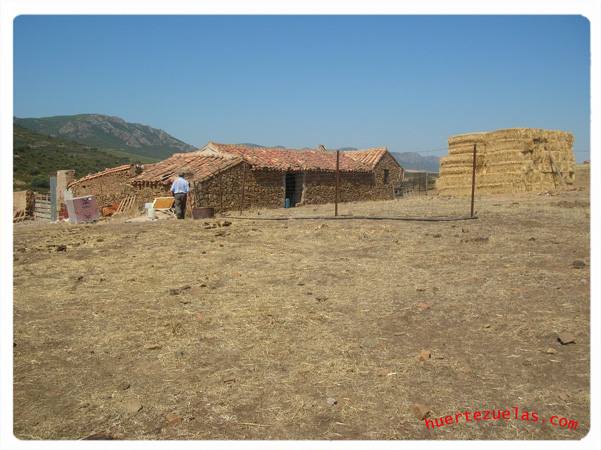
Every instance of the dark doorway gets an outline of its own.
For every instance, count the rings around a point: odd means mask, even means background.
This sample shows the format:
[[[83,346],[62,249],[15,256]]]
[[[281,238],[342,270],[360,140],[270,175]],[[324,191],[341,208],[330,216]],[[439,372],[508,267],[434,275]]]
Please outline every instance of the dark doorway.
[[[293,207],[302,201],[303,179],[303,174],[299,173],[286,173],[285,178],[285,206],[288,202],[289,207]]]

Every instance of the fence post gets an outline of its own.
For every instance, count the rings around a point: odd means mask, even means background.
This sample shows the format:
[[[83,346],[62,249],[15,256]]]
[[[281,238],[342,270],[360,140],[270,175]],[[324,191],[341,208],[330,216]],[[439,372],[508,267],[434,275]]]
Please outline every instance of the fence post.
[[[244,202],[245,188],[246,165],[246,163],[243,163],[243,167],[242,182],[240,200],[240,215],[242,215],[243,206]]]
[[[335,216],[338,216],[338,207],[339,187],[339,162],[340,152],[338,149],[336,152],[336,174],[335,195]]]
[[[471,202],[470,217],[474,218],[474,200],[475,188],[476,166],[476,150],[477,144],[474,144],[473,149],[473,158],[472,177],[471,198]]]
[[[57,200],[57,180],[56,176],[51,176],[50,179],[50,220],[54,223],[57,219],[57,207],[58,209]]]
[[[192,183],[192,191],[194,192],[188,193],[190,194],[186,196],[186,210],[184,218],[185,217],[192,217],[192,210],[195,204],[196,190],[196,183]]]
[[[223,211],[223,177],[221,174],[219,177],[219,195],[220,195],[219,199],[220,209],[220,213],[224,212]]]

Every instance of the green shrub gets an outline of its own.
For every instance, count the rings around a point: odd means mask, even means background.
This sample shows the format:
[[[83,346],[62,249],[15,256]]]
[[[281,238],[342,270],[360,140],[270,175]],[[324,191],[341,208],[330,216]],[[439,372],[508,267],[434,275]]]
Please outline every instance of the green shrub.
[[[35,190],[49,190],[50,186],[50,182],[49,177],[39,176],[35,177],[31,180],[31,187]]]

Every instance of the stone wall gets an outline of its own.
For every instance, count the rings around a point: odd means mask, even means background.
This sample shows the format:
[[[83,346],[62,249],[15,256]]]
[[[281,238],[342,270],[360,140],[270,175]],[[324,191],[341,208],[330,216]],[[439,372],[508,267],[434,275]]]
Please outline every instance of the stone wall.
[[[236,210],[240,208],[242,180],[244,176],[244,202],[243,209],[260,208],[280,208],[284,206],[285,186],[284,187],[285,172],[273,170],[251,170],[248,165],[244,175],[244,164],[240,164],[216,176],[193,185],[195,204],[199,206],[212,207],[217,211]],[[378,165],[373,173],[361,172],[340,172],[339,202],[393,199],[394,195],[394,186],[402,180],[402,171],[396,163],[385,158],[393,156],[386,155]],[[334,172],[318,171],[307,171],[299,177],[303,183],[303,191],[300,204],[318,204],[334,202],[336,179]],[[387,183],[384,183],[384,169],[389,171]]]
[[[242,182],[244,177],[244,209],[267,207],[278,207],[283,205],[283,189],[281,173],[273,171],[253,171],[247,163],[241,163],[205,180],[190,182],[190,193],[188,197],[188,203],[187,216],[190,216],[191,207],[197,206],[204,207],[213,207],[217,212],[240,209]],[[146,202],[151,202],[154,198],[164,196],[171,196],[170,189],[170,184],[150,183],[142,186],[133,187],[136,198],[136,206],[141,209]]]
[[[130,170],[126,170],[104,174],[97,177],[72,184],[70,187],[74,197],[78,197],[87,195],[91,195],[95,196],[99,208],[120,202],[125,197],[134,193],[133,187],[127,183],[135,173],[133,168]]]
[[[137,186],[132,188],[132,194],[136,196],[134,204],[134,208],[141,210],[143,209],[145,203],[151,203],[155,198],[160,197],[168,197],[173,195],[170,191],[170,185],[165,185],[157,183],[156,184],[147,186],[143,186],[139,187]]]
[[[339,202],[382,200],[394,199],[394,187],[400,184],[403,178],[403,171],[390,154],[385,154],[371,173],[353,172],[340,172],[339,179]],[[325,172],[307,172],[305,176],[305,186],[304,203],[309,204],[329,203],[334,202],[335,194],[335,173]],[[385,174],[385,170],[389,172],[386,180]]]
[[[330,203],[335,201],[336,183],[336,174],[333,172],[305,172],[303,204],[315,204]],[[339,202],[357,201],[366,199],[375,187],[374,175],[371,173],[365,173],[357,172],[353,173],[345,172],[340,172],[339,177]]]
[[[437,181],[437,189],[441,194],[454,195],[465,195],[471,192],[473,157],[473,146],[477,145],[476,170],[476,191],[480,193],[500,193],[534,191],[542,192],[572,185],[575,178],[575,163],[572,147],[574,138],[570,132],[522,128],[453,136],[448,139],[449,155],[440,159],[440,175]]]
[[[243,209],[258,208],[275,208],[283,206],[284,189],[282,172],[267,170],[251,170],[249,164],[241,163],[209,179],[193,184],[194,197],[196,206],[213,207],[218,212],[239,209],[242,196],[242,181],[244,178],[244,192]]]
[[[365,200],[385,200],[394,198],[394,188],[399,186],[403,180],[404,176],[404,170],[399,165],[391,154],[387,152],[378,163],[374,169],[375,184],[374,188]],[[388,171],[388,180],[385,180],[385,171]]]
[[[285,173],[280,171],[272,170],[258,170],[253,172],[252,183],[249,195],[244,196],[249,199],[249,207],[254,208],[262,207],[271,208],[280,208],[284,206],[284,200],[285,192],[284,181]]]

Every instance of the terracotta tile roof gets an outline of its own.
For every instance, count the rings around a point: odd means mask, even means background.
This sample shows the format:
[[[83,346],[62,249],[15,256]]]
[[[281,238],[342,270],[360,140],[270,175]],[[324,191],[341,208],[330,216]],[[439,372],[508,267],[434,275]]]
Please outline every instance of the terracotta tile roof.
[[[254,168],[288,171],[307,171],[311,170],[336,171],[336,153],[319,150],[301,150],[277,148],[257,147],[234,144],[222,144],[211,142],[205,147],[225,156],[239,156],[249,163]],[[369,172],[371,168],[362,162],[346,156],[344,152],[340,152],[340,171],[346,171]]]
[[[142,165],[142,169],[145,170],[149,170],[158,163],[145,163],[143,164]]]
[[[68,188],[74,185],[97,178],[110,174],[118,172],[130,170],[134,164],[124,164],[126,165],[121,165],[113,168],[109,168],[99,172],[87,175],[77,180],[75,180],[68,184]]]
[[[138,184],[147,182],[154,183],[169,184],[177,177],[178,173],[183,171],[189,173],[188,181],[197,181],[208,178],[213,175],[223,170],[241,163],[242,159],[238,158],[226,158],[207,155],[200,152],[189,152],[187,153],[177,153],[164,160],[145,167],[145,169],[142,173],[131,180],[131,184]]]
[[[373,169],[379,162],[382,158],[389,151],[383,147],[376,147],[372,148],[359,150],[345,151],[344,154],[354,160],[362,163],[368,166]]]

